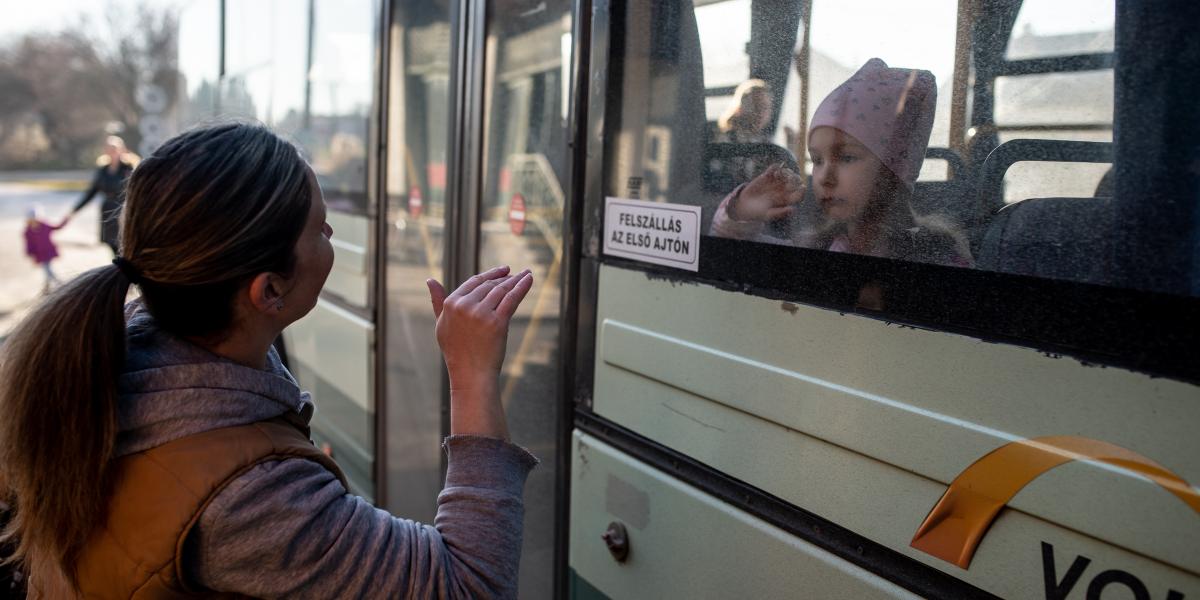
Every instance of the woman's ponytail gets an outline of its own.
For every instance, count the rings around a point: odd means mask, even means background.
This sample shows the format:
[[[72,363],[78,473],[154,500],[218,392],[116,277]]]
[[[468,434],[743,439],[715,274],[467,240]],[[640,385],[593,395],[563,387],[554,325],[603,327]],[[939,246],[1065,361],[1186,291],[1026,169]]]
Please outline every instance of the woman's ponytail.
[[[314,196],[312,174],[294,146],[258,124],[230,123],[190,130],[165,142],[129,176],[121,219],[121,257],[108,266],[85,273],[53,293],[25,319],[0,350],[0,488],[15,514],[0,538],[16,544],[15,558],[36,573],[58,573],[75,584],[75,565],[92,532],[105,518],[117,433],[117,379],[124,366],[126,350],[124,304],[131,282],[139,286],[143,304],[161,330],[186,339],[218,339],[233,326],[235,293],[258,273],[271,272],[290,277],[296,263],[295,246],[306,223]]]
[[[52,293],[15,329],[0,351],[0,484],[15,515],[0,537],[17,547],[11,561],[49,573],[74,563],[96,524],[103,521],[111,461],[117,433],[117,378],[125,358],[124,304],[131,281],[116,265],[89,270]],[[73,585],[75,572],[61,573]]]

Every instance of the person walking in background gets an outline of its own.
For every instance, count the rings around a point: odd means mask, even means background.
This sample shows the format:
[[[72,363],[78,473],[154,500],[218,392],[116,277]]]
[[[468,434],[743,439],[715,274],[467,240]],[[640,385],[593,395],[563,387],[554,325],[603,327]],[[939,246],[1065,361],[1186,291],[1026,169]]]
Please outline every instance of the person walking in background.
[[[51,261],[58,256],[57,248],[51,238],[52,232],[61,228],[66,224],[66,219],[57,225],[52,225],[41,220],[40,211],[37,207],[33,207],[28,210],[24,234],[26,253],[34,263],[42,268],[46,277],[43,289],[44,293],[61,283],[52,269]]]
[[[116,256],[118,249],[118,234],[120,210],[123,202],[126,181],[140,160],[137,155],[127,150],[123,140],[117,136],[106,137],[104,152],[97,160],[97,168],[89,188],[71,211],[72,216],[80,211],[99,193],[103,196],[100,219],[100,241],[108,245]]]
[[[445,482],[432,526],[397,518],[352,493],[338,464],[312,444],[308,427],[316,406],[281,362],[271,342],[314,308],[333,264],[332,232],[318,179],[295,146],[260,125],[234,123],[195,129],[166,142],[132,172],[121,222],[120,254],[112,264],[86,272],[54,291],[13,331],[0,356],[0,490],[15,512],[0,541],[17,543],[15,559],[29,570],[28,588],[32,597],[143,598],[232,595],[272,598],[515,598],[522,542],[524,482],[538,460],[510,441],[498,385],[511,317],[534,284],[531,272],[498,267],[472,277],[450,294],[435,280],[426,281],[451,389]],[[139,287],[140,298],[125,304],[130,285]]]

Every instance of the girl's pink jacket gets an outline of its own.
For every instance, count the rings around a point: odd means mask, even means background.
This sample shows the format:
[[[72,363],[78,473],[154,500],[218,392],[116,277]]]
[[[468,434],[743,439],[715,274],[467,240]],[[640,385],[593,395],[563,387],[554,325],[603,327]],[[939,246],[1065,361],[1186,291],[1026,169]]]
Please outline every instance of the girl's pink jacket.
[[[52,225],[37,220],[34,224],[28,224],[24,232],[26,247],[26,254],[39,264],[44,264],[58,256],[58,251],[51,238],[51,232],[60,228],[64,225]]]

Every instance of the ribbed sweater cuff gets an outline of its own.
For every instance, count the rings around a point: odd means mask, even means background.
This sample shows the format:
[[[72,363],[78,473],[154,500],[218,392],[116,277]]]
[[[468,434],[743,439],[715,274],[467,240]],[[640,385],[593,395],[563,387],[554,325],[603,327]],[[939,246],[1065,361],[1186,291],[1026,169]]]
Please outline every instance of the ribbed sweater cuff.
[[[518,496],[522,494],[525,481],[530,471],[539,463],[538,459],[525,449],[500,439],[471,435],[454,435],[446,438],[443,443],[443,448],[447,455],[447,471],[445,487],[473,487],[493,489]]]

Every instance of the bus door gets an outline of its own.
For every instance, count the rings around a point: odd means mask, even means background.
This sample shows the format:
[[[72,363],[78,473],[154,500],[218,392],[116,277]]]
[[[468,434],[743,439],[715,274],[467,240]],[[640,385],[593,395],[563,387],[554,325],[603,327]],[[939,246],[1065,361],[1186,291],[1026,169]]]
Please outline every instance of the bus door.
[[[586,124],[581,122],[583,214],[578,218],[579,290],[575,425],[571,440],[569,573],[571,595],[590,598],[703,597],[1185,598],[1200,595],[1200,439],[1193,431],[1200,422],[1196,259],[1198,178],[1189,170],[1200,143],[1195,105],[1200,49],[1189,32],[1198,8],[1187,2],[1169,3],[1175,17],[1139,12],[1140,3],[931,0],[920,4],[865,0],[676,0],[650,3],[592,3]],[[956,188],[920,185],[951,178],[936,161],[914,184],[908,232],[936,231],[966,248],[969,231],[960,218],[1004,189],[984,172],[1005,173],[997,161],[1113,163],[1111,191],[1098,194],[1100,168],[1062,174],[1023,174],[1003,210],[988,210],[981,234],[995,241],[988,256],[927,254],[892,245],[877,253],[853,253],[848,221],[805,197],[793,223],[715,230],[711,224],[738,188],[773,163],[813,173],[813,158],[798,151],[820,101],[871,59],[933,74],[936,97],[929,148],[973,176]],[[760,83],[770,111],[748,132],[723,124],[725,111]],[[1008,62],[1010,79],[1058,74],[1036,82],[972,78],[961,60]],[[972,140],[987,124],[1016,150],[974,153]],[[972,120],[971,104],[992,103],[991,117]],[[709,147],[728,143],[744,145],[737,153]]]
[[[379,352],[383,376],[381,441],[383,506],[392,513],[430,524],[436,513],[436,498],[442,486],[444,463],[440,446],[448,425],[447,398],[441,357],[437,346],[425,279],[433,278],[447,283],[446,253],[456,231],[448,219],[451,119],[451,61],[453,37],[451,7],[446,3],[391,2],[385,61],[386,78],[384,198],[379,236],[384,242],[380,258],[384,266],[381,274],[383,331]]]
[[[569,150],[567,146],[568,88],[571,60],[572,2],[564,0],[489,3],[484,25],[482,51],[474,60],[482,61],[482,96],[480,100],[481,165],[472,225],[477,239],[476,254],[469,257],[472,272],[501,264],[532,268],[535,284],[513,319],[501,381],[501,398],[513,439],[531,450],[541,461],[525,487],[525,523],[520,574],[521,598],[555,598],[556,540],[564,525],[558,517],[565,502],[556,486],[560,465],[560,424],[565,415],[560,381],[563,254],[563,227]]]
[[[520,594],[523,599],[555,597],[556,536],[561,535],[557,483],[563,410],[559,380],[561,284],[564,257],[562,236],[567,164],[566,126],[572,26],[570,2],[454,3],[416,3],[395,1],[392,5],[388,66],[386,201],[385,340],[386,466],[387,508],[398,514],[431,522],[443,467],[438,443],[448,428],[448,394],[424,281],[431,276],[452,286],[475,272],[501,264],[532,269],[536,283],[512,322],[500,392],[512,438],[542,459],[526,484]]]

